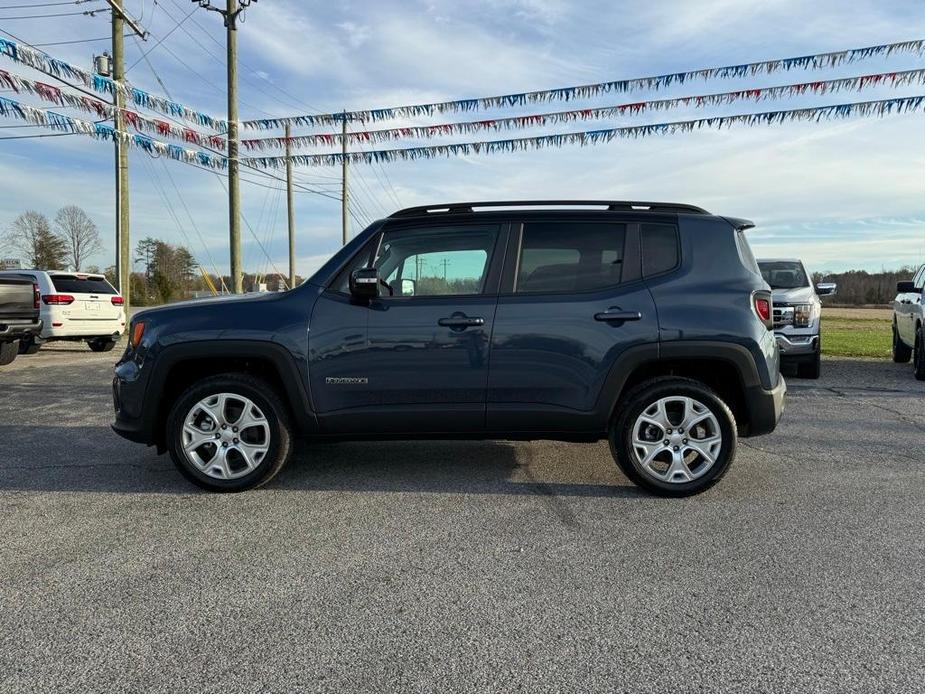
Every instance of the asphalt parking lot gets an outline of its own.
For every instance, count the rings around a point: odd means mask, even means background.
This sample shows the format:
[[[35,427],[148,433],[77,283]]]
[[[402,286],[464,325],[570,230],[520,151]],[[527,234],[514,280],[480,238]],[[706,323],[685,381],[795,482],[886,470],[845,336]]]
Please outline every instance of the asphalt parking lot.
[[[411,691],[618,691],[925,692],[925,384],[913,380],[911,368],[882,361],[826,360],[820,382],[793,380],[784,421],[774,436],[742,441],[739,458],[723,482],[703,496],[667,501],[640,494],[617,470],[604,444],[442,442],[302,445],[293,463],[267,488],[241,495],[208,495],[188,486],[166,458],[111,434],[110,368],[118,352],[100,355],[65,345],[19,359],[0,373],[0,692],[130,691],[174,692]]]

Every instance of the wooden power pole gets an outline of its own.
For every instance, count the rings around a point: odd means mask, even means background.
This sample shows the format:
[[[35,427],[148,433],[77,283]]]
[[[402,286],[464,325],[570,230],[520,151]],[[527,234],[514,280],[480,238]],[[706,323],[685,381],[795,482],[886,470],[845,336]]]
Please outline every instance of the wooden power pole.
[[[346,245],[348,238],[349,205],[348,188],[348,169],[347,146],[347,114],[344,110],[342,121],[342,137],[341,141],[342,147],[342,244]]]
[[[117,135],[115,139],[115,167],[116,171],[115,184],[116,210],[116,271],[118,286],[124,302],[124,309],[128,318],[131,300],[131,247],[128,160],[128,149]],[[106,0],[111,7],[112,23],[112,78],[119,87],[125,84],[124,30],[126,24],[144,40],[148,34],[127,14],[116,0]],[[124,93],[117,87],[114,91],[114,127],[119,134],[125,132]]]
[[[295,288],[296,278],[295,239],[295,221],[294,206],[293,183],[293,169],[291,155],[291,125],[287,122],[285,129],[286,182],[287,190],[288,234],[289,266],[289,279],[288,284],[290,289]]]
[[[254,0],[226,0],[225,9],[213,6],[209,0],[191,0],[202,8],[220,13],[223,17],[226,29],[227,73],[227,118],[228,122],[227,145],[228,171],[230,268],[232,293],[243,293],[243,272],[241,256],[239,152],[240,146],[239,133],[237,86],[237,28],[238,20],[243,12]]]

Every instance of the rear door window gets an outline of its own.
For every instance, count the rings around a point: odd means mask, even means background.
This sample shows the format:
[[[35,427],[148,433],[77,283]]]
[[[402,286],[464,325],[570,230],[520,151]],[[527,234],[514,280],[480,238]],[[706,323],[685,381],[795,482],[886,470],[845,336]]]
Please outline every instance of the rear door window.
[[[566,221],[546,222],[525,222],[523,229],[514,287],[516,293],[556,293],[594,290],[620,284],[622,277],[626,225],[604,222],[570,222]]]
[[[83,293],[84,294],[114,295],[118,292],[103,278],[84,278],[74,275],[63,275],[59,276],[52,276],[51,280],[57,292],[69,294]]]

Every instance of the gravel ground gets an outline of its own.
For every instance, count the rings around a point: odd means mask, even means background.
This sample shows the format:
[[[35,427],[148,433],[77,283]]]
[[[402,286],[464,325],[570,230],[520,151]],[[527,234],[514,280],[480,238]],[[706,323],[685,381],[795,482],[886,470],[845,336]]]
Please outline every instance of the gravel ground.
[[[110,433],[109,377],[114,354],[96,355],[67,345],[17,360],[0,377],[0,692],[145,691],[155,692],[436,691],[829,692],[925,692],[925,555],[924,384],[913,380],[911,368],[878,361],[826,360],[820,382],[792,381],[785,420],[773,436],[742,441],[738,460],[720,485],[695,499],[665,500],[642,495],[617,471],[604,444],[440,442],[301,446],[292,465],[267,488],[243,495],[202,494],[185,483],[167,459]]]

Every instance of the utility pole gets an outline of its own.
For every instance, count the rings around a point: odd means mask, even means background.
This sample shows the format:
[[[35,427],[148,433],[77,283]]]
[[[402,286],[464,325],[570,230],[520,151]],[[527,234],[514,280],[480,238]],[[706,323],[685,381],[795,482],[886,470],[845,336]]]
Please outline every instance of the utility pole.
[[[342,147],[342,244],[346,245],[348,238],[348,223],[349,211],[348,188],[348,170],[347,147],[347,112],[344,110],[342,120],[342,137],[341,141]]]
[[[123,298],[126,317],[130,316],[131,290],[131,245],[128,166],[128,149],[117,134],[114,140],[115,155],[116,239],[116,271],[118,287]],[[125,132],[124,104],[124,95],[119,88],[125,84],[124,33],[126,23],[141,39],[146,40],[147,34],[123,9],[117,0],[106,0],[111,7],[112,51],[112,69],[111,76],[118,86],[114,91],[114,128],[119,133]]]
[[[285,129],[286,144],[285,145],[286,167],[287,200],[288,222],[289,264],[289,289],[294,288],[296,280],[295,255],[295,225],[294,206],[293,183],[293,171],[291,155],[291,125],[287,122]]]
[[[223,17],[226,29],[227,75],[227,118],[228,122],[227,145],[228,171],[230,268],[232,292],[238,294],[243,293],[243,278],[241,256],[240,218],[239,137],[238,109],[237,98],[237,24],[244,11],[254,0],[227,0],[225,9],[213,6],[209,0],[191,0],[204,9],[220,13]]]

